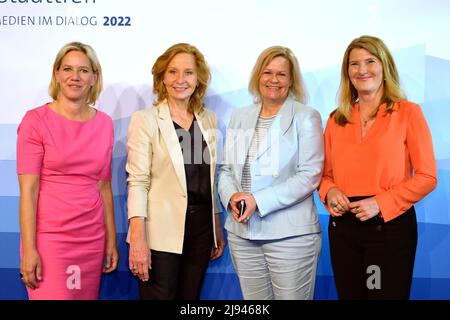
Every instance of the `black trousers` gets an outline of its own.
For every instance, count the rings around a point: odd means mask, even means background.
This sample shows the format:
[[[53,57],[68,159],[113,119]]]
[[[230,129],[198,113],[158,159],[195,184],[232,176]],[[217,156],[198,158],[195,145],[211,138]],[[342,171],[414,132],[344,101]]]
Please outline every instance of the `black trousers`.
[[[205,273],[208,266],[211,251],[213,244],[212,222],[211,207],[207,205],[195,205],[193,206],[188,206],[186,216],[184,241],[182,254],[178,254],[153,250],[151,252],[151,264],[152,268],[149,272],[149,281],[145,282],[139,281],[140,298],[144,300],[198,300]]]
[[[356,218],[354,214],[349,212],[340,217],[330,217],[328,230],[330,245],[330,254],[336,287],[339,299],[352,300],[409,300],[417,242],[417,224],[415,211],[412,207],[397,218],[386,223],[378,216],[363,222]],[[352,197],[349,201],[356,201],[366,197]]]

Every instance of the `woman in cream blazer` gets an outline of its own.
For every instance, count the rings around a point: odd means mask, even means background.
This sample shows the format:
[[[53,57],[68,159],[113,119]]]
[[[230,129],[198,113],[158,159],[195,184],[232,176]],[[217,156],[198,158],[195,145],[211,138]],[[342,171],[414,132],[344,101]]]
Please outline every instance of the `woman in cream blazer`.
[[[152,70],[154,77],[154,92],[157,96],[155,107],[133,113],[129,127],[127,143],[128,205],[130,255],[129,264],[131,270],[140,280],[140,293],[142,299],[198,299],[204,275],[210,258],[215,259],[223,253],[224,245],[219,210],[215,202],[215,192],[216,138],[217,118],[215,113],[204,108],[203,99],[209,77],[209,70],[202,54],[190,44],[177,44],[168,49],[155,63]],[[193,153],[200,151],[201,159],[194,158]]]

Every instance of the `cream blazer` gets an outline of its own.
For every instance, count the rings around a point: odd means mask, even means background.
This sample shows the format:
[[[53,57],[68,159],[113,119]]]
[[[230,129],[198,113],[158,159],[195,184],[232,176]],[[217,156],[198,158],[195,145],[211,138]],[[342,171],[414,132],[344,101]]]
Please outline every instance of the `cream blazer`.
[[[146,229],[147,241],[150,249],[181,254],[183,246],[186,209],[187,211],[187,189],[182,150],[170,114],[168,104],[164,101],[157,106],[133,113],[128,129],[127,144],[127,157],[126,170],[128,174],[128,219],[135,217],[144,217],[146,222]],[[196,119],[208,147],[211,161],[210,166],[211,196],[213,200],[212,216],[214,239],[214,243],[217,247],[215,231],[215,223],[214,214],[219,211],[216,200],[215,174],[216,160],[216,143],[217,117],[215,113],[206,109],[200,113],[195,113]],[[127,242],[130,235],[128,231]]]

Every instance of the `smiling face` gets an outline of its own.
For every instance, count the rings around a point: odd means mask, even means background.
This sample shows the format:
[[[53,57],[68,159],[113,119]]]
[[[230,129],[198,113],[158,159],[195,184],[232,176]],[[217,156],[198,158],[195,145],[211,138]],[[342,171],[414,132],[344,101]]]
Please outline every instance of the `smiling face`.
[[[187,103],[195,90],[198,83],[198,78],[197,74],[195,57],[191,54],[185,53],[179,53],[172,58],[165,71],[163,81],[168,94],[168,100],[175,100]]]
[[[290,86],[292,85],[290,65],[288,60],[283,57],[275,57],[263,70],[259,80],[259,89],[261,96],[263,104],[265,103],[281,105],[286,98],[289,92]]]
[[[380,95],[383,91],[383,67],[381,61],[366,50],[361,48],[356,48],[351,50],[349,55],[348,72],[350,80],[352,84],[358,92],[358,96],[367,95]]]
[[[69,51],[64,57],[61,62],[59,69],[55,71],[55,78],[60,88],[59,96],[75,102],[86,102],[90,88],[96,83],[97,76],[93,71],[89,58],[82,51]]]

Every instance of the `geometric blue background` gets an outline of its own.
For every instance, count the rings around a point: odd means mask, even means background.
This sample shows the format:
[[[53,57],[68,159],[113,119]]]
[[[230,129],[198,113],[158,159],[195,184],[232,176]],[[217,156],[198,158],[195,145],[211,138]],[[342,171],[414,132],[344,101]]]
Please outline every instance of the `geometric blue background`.
[[[432,133],[438,171],[438,183],[436,189],[416,205],[419,235],[411,294],[411,299],[450,299],[450,129],[450,61],[426,55],[424,44],[394,52],[402,83],[409,99],[420,104]],[[19,277],[19,225],[18,221],[19,191],[16,173],[15,149],[17,124],[0,124],[0,283],[0,299],[27,299],[26,291]],[[138,299],[137,282],[131,275],[127,268],[128,248],[125,242],[127,227],[126,199],[127,195],[125,167],[126,158],[125,147],[129,117],[114,120],[115,134],[115,142],[113,164],[113,187],[118,246],[120,258],[118,271],[102,277],[100,299]],[[335,99],[340,77],[340,66],[336,65],[327,68],[304,73],[305,82],[310,95],[309,104],[320,111],[324,125],[329,114],[335,106]],[[210,263],[202,290],[201,299],[241,299],[240,287],[230,259],[227,247],[222,258]],[[315,193],[323,235],[323,246],[319,262],[314,299],[336,299],[336,295],[330,262],[327,231],[328,223],[328,215]],[[245,88],[224,94],[207,96],[207,105],[219,114],[221,129],[224,133],[230,115],[235,107],[245,105],[252,101]]]

